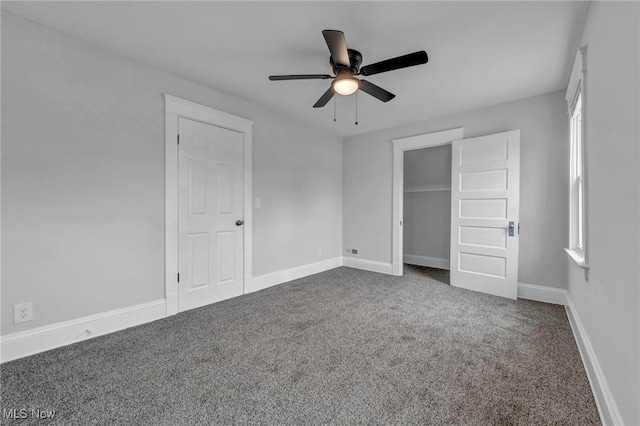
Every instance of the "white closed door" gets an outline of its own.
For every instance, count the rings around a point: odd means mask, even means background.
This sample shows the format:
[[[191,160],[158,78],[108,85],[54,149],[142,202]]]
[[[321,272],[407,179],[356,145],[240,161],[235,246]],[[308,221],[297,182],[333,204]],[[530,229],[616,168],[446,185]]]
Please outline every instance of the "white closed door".
[[[519,130],[456,141],[452,142],[451,243],[450,274],[451,285],[513,299],[517,299],[519,211],[519,166],[520,148]]]
[[[192,120],[179,117],[179,310],[183,311],[223,300],[243,294],[243,134]]]

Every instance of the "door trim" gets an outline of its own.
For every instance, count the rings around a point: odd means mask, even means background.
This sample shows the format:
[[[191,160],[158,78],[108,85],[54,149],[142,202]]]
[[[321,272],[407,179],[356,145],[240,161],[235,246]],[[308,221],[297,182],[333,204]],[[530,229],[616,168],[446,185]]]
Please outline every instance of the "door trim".
[[[403,276],[403,236],[401,222],[403,219],[403,208],[404,196],[403,192],[404,182],[404,152],[406,151],[451,144],[453,140],[463,139],[464,127],[453,129],[392,140],[393,148],[393,173],[392,196],[392,265],[393,275],[399,276]]]
[[[165,106],[165,258],[165,291],[167,316],[178,313],[178,284],[177,280],[178,268],[178,148],[177,140],[178,130],[178,118],[182,117],[238,132],[243,134],[244,201],[243,214],[245,223],[244,228],[243,255],[244,259],[243,290],[244,294],[247,282],[252,276],[252,137],[253,121],[185,100],[168,94],[164,94]]]

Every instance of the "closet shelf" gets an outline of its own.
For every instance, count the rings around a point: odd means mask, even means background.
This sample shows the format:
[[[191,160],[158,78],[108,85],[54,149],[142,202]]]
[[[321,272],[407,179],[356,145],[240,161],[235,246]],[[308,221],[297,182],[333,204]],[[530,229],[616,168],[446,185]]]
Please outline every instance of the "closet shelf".
[[[414,187],[406,188],[405,187],[404,192],[407,193],[428,192],[443,191],[450,191],[451,187],[449,186],[435,185],[429,185],[427,186]]]

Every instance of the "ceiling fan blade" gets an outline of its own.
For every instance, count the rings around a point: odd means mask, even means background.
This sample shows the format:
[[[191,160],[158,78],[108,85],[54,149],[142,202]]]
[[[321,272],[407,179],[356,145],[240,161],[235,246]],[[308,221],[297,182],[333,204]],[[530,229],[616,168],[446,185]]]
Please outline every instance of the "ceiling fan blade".
[[[403,68],[424,64],[428,62],[428,57],[425,51],[416,52],[390,59],[378,62],[361,68],[360,73],[363,75],[367,76]]]
[[[395,95],[376,85],[364,80],[360,80],[360,85],[359,89],[380,100],[383,102],[387,102],[394,98]]]
[[[342,31],[332,30],[323,30],[322,33],[324,37],[331,54],[334,64],[338,66],[347,68],[350,66],[350,62],[344,34]]]
[[[331,86],[318,100],[312,107],[317,108],[325,106],[330,99],[334,96],[335,92],[333,88],[333,86]]]
[[[273,81],[294,80],[319,79],[328,79],[333,77],[331,75],[323,74],[304,74],[302,75],[275,75],[269,76],[269,80]]]

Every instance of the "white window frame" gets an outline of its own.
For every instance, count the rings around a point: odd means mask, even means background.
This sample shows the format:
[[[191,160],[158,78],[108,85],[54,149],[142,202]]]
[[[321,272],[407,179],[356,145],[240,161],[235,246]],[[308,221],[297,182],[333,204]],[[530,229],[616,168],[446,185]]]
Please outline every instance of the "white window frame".
[[[587,192],[586,127],[586,46],[578,50],[566,94],[570,127],[570,190],[569,247],[565,250],[573,261],[586,272],[589,268],[588,259],[588,247]]]

